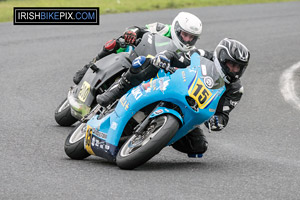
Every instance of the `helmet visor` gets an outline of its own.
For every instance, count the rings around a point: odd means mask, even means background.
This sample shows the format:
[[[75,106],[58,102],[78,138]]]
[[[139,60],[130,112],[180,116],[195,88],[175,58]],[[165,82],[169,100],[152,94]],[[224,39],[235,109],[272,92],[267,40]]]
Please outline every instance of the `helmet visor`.
[[[180,26],[178,22],[176,22],[175,25],[175,30],[176,34],[180,41],[180,42],[189,47],[190,46],[194,46],[197,41],[197,40],[199,36],[191,33],[185,30]]]
[[[247,65],[234,62],[230,60],[228,60],[224,63],[226,64],[228,73],[231,77],[236,79],[241,77],[246,69]]]

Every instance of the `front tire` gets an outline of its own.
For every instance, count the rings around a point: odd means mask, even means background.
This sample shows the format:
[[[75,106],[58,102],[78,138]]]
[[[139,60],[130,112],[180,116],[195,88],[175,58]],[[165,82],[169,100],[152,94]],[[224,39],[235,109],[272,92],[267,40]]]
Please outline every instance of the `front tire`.
[[[55,119],[57,123],[61,126],[70,126],[74,124],[74,123],[78,121],[76,118],[71,115],[71,108],[69,104],[67,97],[57,108],[55,111]]]
[[[65,145],[64,146],[65,152],[70,158],[78,160],[81,160],[91,155],[85,150],[84,146],[84,142],[86,130],[86,123],[81,123],[75,127],[68,136],[65,141]]]
[[[153,118],[145,130],[141,135],[132,135],[125,143],[121,148],[118,153],[116,160],[117,165],[122,169],[127,169],[131,170],[143,164],[149,160],[163,149],[174,136],[179,128],[179,123],[177,119],[172,115],[163,115],[156,118]]]

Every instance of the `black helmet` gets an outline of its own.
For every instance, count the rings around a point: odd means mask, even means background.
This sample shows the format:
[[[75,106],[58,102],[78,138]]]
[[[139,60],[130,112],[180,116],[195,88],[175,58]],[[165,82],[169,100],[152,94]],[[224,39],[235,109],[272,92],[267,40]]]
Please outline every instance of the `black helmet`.
[[[214,62],[218,69],[221,74],[223,78],[226,83],[231,83],[235,81],[241,77],[246,69],[250,58],[250,53],[246,46],[242,44],[242,43],[238,41],[233,39],[225,38],[219,43],[214,52]],[[237,72],[233,72],[229,69],[228,65],[232,65],[239,66],[239,70]]]

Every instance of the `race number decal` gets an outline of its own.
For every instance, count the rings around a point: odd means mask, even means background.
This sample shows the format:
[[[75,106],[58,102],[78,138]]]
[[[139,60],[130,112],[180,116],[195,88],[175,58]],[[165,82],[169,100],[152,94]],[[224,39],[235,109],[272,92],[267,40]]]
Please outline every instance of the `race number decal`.
[[[208,90],[200,79],[198,79],[195,85],[189,89],[189,93],[190,97],[192,97],[197,103],[200,109],[203,109],[207,105],[208,101],[212,95],[212,93]]]
[[[90,84],[88,82],[84,81],[84,83],[83,83],[79,93],[78,96],[79,99],[83,102],[85,102],[90,91]]]

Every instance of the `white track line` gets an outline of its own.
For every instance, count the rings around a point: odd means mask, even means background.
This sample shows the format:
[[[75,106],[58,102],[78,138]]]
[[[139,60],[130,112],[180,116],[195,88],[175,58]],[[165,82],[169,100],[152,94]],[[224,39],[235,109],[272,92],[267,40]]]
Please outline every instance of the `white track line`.
[[[294,78],[293,76],[295,71],[299,68],[300,68],[300,61],[289,68],[285,70],[280,78],[280,85],[279,85],[281,89],[280,89],[283,96],[285,100],[286,101],[296,108],[300,110],[300,100],[297,96],[295,90],[295,83]]]

